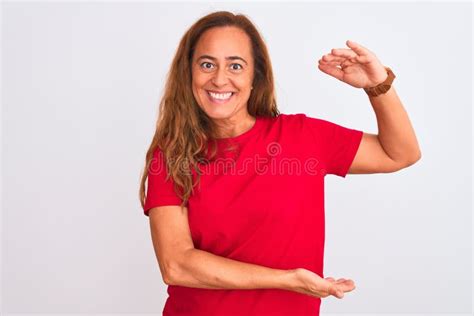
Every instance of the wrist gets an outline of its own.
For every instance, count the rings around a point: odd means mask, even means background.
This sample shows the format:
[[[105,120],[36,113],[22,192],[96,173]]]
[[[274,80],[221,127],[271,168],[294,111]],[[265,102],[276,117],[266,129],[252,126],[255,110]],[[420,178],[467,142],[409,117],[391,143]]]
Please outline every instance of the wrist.
[[[295,268],[297,269],[288,270],[287,279],[288,280],[286,288],[288,290],[300,293],[305,293],[307,284],[305,283],[301,273],[302,273],[303,268]]]
[[[280,281],[281,281],[278,286],[279,289],[294,291],[299,287],[299,281],[297,277],[297,270],[299,269],[292,269],[288,270],[282,270],[283,272],[281,276]]]
[[[374,87],[370,87],[364,88],[364,91],[371,97],[375,97],[379,95],[384,94],[389,90],[390,90],[392,84],[396,76],[390,68],[391,67],[385,67],[387,74],[386,79],[382,82]]]
[[[382,84],[387,80],[389,75],[387,70],[386,69],[385,75],[383,80],[378,81],[378,83],[372,85],[372,86],[366,88],[369,89],[373,89],[378,86]]]

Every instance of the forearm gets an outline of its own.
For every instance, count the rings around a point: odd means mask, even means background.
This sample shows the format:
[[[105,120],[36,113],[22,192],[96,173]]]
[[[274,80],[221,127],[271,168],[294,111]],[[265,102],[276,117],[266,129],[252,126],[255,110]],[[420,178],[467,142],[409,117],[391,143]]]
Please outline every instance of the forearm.
[[[414,130],[412,126],[407,113],[404,108],[402,103],[397,94],[394,85],[384,94],[374,97],[369,97],[376,116],[378,128],[378,138],[384,150],[391,159],[398,162],[407,163],[414,162],[420,158],[421,153]]]
[[[263,288],[286,289],[291,290],[294,286],[294,270],[287,270],[275,269],[253,264],[246,263],[231,259],[215,255],[211,253],[197,249],[190,249],[183,256],[181,262],[177,263],[174,273],[171,273],[168,284],[175,285],[198,288],[215,289],[256,289]]]

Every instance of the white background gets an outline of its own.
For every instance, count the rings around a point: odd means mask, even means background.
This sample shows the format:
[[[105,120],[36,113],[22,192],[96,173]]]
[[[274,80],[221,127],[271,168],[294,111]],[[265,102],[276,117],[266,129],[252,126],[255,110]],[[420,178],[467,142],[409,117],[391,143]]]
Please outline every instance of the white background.
[[[367,132],[378,133],[375,116],[366,93],[319,71],[316,61],[333,48],[343,48],[347,39],[355,40],[373,51],[397,75],[394,84],[415,129],[423,156],[418,163],[397,173],[326,177],[326,233],[325,276],[353,278],[358,288],[341,300],[331,297],[323,300],[321,313],[425,313],[471,313],[472,303],[472,3],[299,3],[117,3],[8,2],[2,4],[2,265],[1,312],[6,313],[161,313],[167,294],[152,247],[148,221],[139,205],[138,188],[146,151],[152,136],[165,76],[181,36],[198,18],[215,10],[229,10],[247,15],[258,27],[268,46],[274,70],[279,108],[282,113],[303,113]]]

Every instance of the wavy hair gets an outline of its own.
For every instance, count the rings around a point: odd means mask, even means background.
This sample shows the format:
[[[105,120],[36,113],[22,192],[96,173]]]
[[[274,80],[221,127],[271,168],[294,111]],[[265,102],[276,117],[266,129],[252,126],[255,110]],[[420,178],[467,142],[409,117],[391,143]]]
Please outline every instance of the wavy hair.
[[[140,204],[144,207],[146,198],[145,187],[155,150],[161,150],[165,158],[166,163],[167,179],[171,177],[174,183],[174,190],[182,200],[181,208],[186,206],[195,186],[199,183],[201,174],[198,165],[206,157],[212,159],[216,152],[216,143],[211,141],[217,137],[217,127],[210,117],[198,106],[192,91],[192,74],[191,69],[194,50],[201,35],[210,28],[230,26],[238,27],[248,35],[252,44],[252,54],[254,61],[254,71],[253,88],[247,103],[247,111],[252,116],[275,117],[281,114],[277,108],[274,86],[273,72],[266,44],[250,19],[242,14],[236,14],[226,11],[217,11],[209,14],[201,18],[190,27],[183,36],[179,44],[167,76],[164,92],[159,105],[159,113],[153,138],[146,154],[145,167],[142,173],[139,192]],[[195,170],[198,176],[195,184],[190,170]],[[212,151],[208,147],[209,142],[213,144]]]

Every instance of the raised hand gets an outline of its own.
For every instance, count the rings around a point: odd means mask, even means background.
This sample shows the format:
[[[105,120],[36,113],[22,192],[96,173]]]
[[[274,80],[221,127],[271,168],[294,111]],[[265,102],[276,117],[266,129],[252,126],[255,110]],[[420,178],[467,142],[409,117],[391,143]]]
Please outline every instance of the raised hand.
[[[319,62],[318,68],[325,73],[356,88],[371,88],[385,81],[388,75],[384,66],[378,59],[375,54],[363,46],[347,39],[346,44],[349,48],[333,48],[329,54],[323,55]]]

